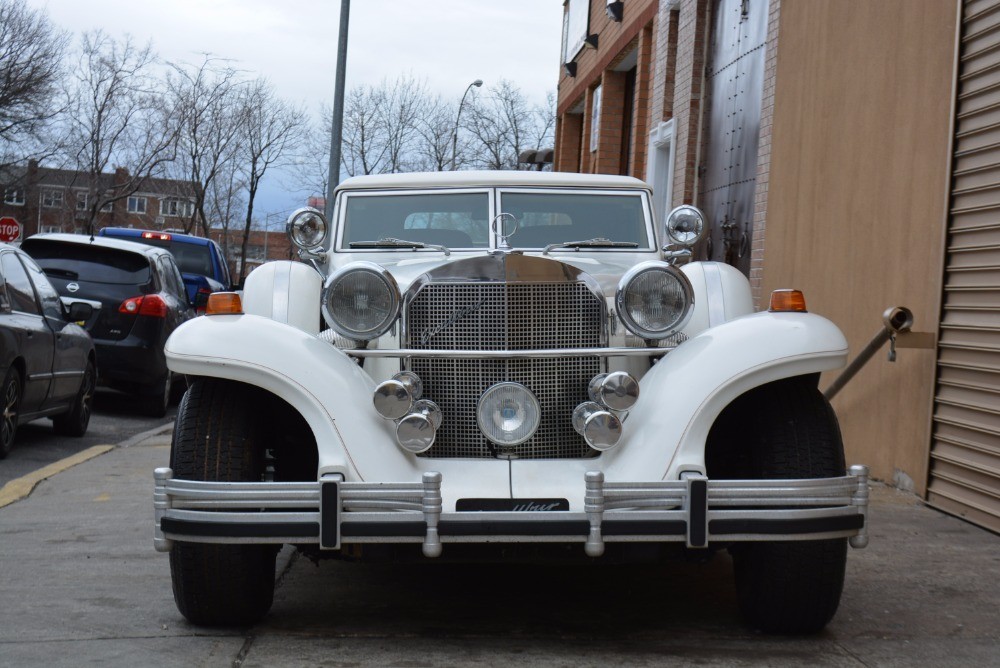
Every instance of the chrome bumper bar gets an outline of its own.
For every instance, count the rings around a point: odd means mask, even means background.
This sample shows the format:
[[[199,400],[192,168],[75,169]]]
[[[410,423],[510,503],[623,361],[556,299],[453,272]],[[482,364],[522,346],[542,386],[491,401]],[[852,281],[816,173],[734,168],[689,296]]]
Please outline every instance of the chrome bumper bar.
[[[441,473],[427,472],[419,483],[354,483],[330,477],[317,482],[205,482],[174,479],[171,468],[156,468],[154,498],[155,523],[154,544],[158,551],[168,551],[173,540],[210,543],[271,543],[318,544],[323,549],[339,549],[343,543],[421,543],[426,557],[440,557],[443,543],[520,542],[581,542],[589,556],[601,556],[607,542],[681,542],[694,549],[721,542],[809,540],[848,537],[853,547],[867,546],[868,470],[866,466],[852,466],[847,477],[787,480],[710,480],[702,476],[688,476],[684,480],[644,483],[606,482],[601,471],[585,474],[585,512],[553,511],[529,512],[442,512]]]

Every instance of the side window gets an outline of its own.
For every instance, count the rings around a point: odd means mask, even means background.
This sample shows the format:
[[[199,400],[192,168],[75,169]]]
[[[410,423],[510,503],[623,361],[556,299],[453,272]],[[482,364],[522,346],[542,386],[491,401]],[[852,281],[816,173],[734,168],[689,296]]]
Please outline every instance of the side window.
[[[183,303],[187,303],[187,298],[181,275],[174,262],[166,256],[161,256],[159,260],[160,273],[165,290],[171,293]]]
[[[6,281],[7,293],[10,300],[12,310],[40,315],[41,311],[35,297],[31,283],[24,268],[13,253],[7,253],[0,256],[0,262]]]
[[[30,257],[22,255],[21,259],[26,268],[37,293],[41,301],[42,310],[45,316],[60,320],[64,318],[62,306],[59,294],[51,285],[44,273]]]
[[[0,263],[0,313],[9,313],[11,309],[11,303],[7,293],[6,283],[3,272],[2,263]]]

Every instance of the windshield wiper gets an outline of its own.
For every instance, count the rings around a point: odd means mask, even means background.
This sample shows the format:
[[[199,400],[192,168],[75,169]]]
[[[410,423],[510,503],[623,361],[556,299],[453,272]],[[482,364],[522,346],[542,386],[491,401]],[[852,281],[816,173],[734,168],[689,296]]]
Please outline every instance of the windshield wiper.
[[[545,247],[543,251],[543,255],[548,254],[551,250],[559,248],[569,248],[577,251],[581,248],[608,248],[612,247],[631,248],[637,248],[639,244],[635,242],[619,241],[612,241],[606,238],[594,238],[587,240],[562,242],[550,244]]]
[[[421,242],[405,240],[392,237],[384,237],[374,241],[355,241],[349,242],[349,248],[406,248],[414,250],[425,249],[439,250],[444,252],[446,256],[450,256],[451,252],[446,246],[434,244],[428,244]]]

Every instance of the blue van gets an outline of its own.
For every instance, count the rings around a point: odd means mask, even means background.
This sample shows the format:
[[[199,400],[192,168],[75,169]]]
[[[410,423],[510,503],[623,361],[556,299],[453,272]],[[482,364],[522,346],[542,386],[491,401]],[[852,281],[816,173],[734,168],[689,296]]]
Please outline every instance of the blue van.
[[[168,249],[173,255],[182,275],[189,300],[199,312],[203,311],[209,294],[230,289],[231,281],[228,265],[218,244],[210,239],[186,234],[127,228],[109,227],[100,230],[98,236],[111,237],[128,240]]]

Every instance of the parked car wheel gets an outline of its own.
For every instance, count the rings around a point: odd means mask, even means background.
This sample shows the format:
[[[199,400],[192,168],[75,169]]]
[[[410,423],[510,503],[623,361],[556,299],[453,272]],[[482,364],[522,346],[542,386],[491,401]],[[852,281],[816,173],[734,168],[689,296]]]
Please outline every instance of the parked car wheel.
[[[3,409],[2,420],[0,424],[0,459],[5,458],[11,450],[18,425],[18,416],[21,393],[21,383],[19,374],[16,369],[10,368],[5,376],[0,394]]]
[[[142,400],[142,409],[145,414],[151,417],[160,418],[165,416],[170,405],[172,383],[169,371],[164,379],[150,386]]]
[[[757,389],[743,396],[719,418],[720,431],[711,435],[717,437],[724,431],[730,434],[729,441],[746,446],[745,455],[732,452],[726,477],[761,479],[785,479],[835,477],[845,473],[843,448],[838,423],[831,407],[816,387],[814,380],[803,377],[784,380]],[[749,625],[764,632],[797,634],[818,632],[833,618],[839,604],[845,575],[847,538],[826,540],[758,542],[741,543],[732,547],[738,602],[742,615]],[[708,471],[712,475],[712,460]]]
[[[76,437],[83,436],[87,431],[92,411],[96,374],[94,365],[91,361],[86,368],[79,392],[71,410],[64,414],[55,416],[53,420],[53,428],[59,434]]]
[[[170,463],[176,478],[230,482],[260,480],[264,470],[264,445],[260,417],[253,409],[249,388],[236,383],[212,379],[194,381],[182,400],[175,425]],[[169,552],[174,597],[179,610],[192,623],[202,625],[249,625],[261,619],[270,609],[273,598],[276,545],[231,545],[186,543],[177,541]]]

